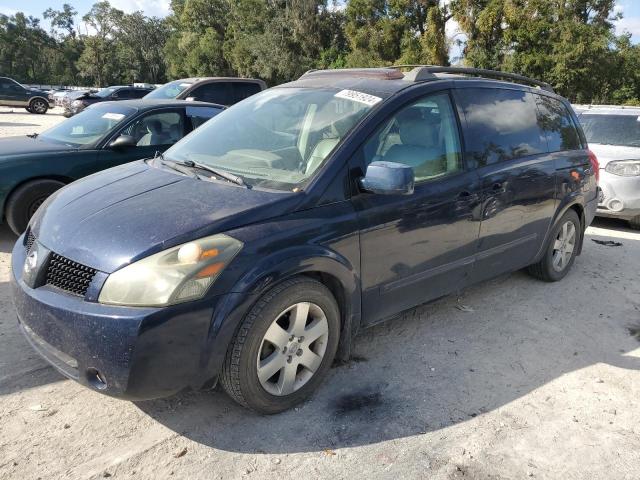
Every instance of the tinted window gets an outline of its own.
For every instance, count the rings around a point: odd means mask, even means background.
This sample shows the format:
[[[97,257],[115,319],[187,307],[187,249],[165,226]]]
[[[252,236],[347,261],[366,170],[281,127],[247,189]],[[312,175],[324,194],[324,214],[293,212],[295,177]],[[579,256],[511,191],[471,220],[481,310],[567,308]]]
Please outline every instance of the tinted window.
[[[367,165],[373,161],[389,161],[411,166],[414,170],[416,181],[438,178],[461,170],[461,151],[456,122],[449,97],[446,93],[429,96],[402,109],[391,117],[365,144],[365,160]]]
[[[186,112],[188,124],[191,130],[194,130],[211,118],[213,117],[222,111],[222,108],[204,107],[187,107]]]
[[[229,84],[224,82],[216,82],[203,85],[193,90],[189,95],[189,97],[194,97],[196,100],[227,105],[231,103],[231,97],[229,93]]]
[[[539,110],[538,115],[538,123],[541,129],[545,132],[548,144],[549,151],[552,152],[581,149],[581,144],[579,135],[573,120],[564,104],[556,99],[542,95],[535,95],[538,105]]]
[[[144,97],[148,92],[149,94],[149,90],[137,89],[133,89],[129,90],[129,98],[134,99],[138,99]]]
[[[120,89],[112,94],[113,99],[114,98],[123,99],[127,99],[132,98],[131,95],[131,91],[128,89]]]
[[[183,122],[183,117],[179,112],[171,111],[172,112],[150,113],[137,120],[123,131],[122,134],[131,135],[136,139],[137,146],[170,145],[175,143],[182,138],[184,133]]]
[[[579,117],[588,142],[593,143],[636,147],[640,147],[640,117],[635,115],[596,114],[584,113]]]
[[[479,167],[548,151],[544,134],[538,125],[536,102],[532,94],[520,90],[470,88],[458,90],[460,104],[465,116],[467,128],[465,134],[466,154],[472,166]]]
[[[260,92],[262,90],[258,84],[250,82],[237,82],[232,84],[233,89],[234,93],[233,98],[233,103],[236,103],[250,96]]]

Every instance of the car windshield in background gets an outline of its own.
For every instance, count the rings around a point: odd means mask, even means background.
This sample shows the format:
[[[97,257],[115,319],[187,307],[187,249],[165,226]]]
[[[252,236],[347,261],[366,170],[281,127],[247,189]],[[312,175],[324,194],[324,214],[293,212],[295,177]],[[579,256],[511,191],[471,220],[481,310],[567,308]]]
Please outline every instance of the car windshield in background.
[[[174,99],[182,92],[187,88],[192,85],[192,83],[178,80],[176,81],[170,82],[156,89],[148,94],[143,98],[147,99]]]
[[[117,125],[136,112],[136,109],[114,105],[96,105],[66,120],[41,134],[39,138],[76,147],[95,145]]]
[[[250,97],[218,115],[166,152],[165,157],[180,162],[193,161],[240,176],[248,185],[266,188],[290,190],[304,183],[324,162],[331,152],[364,115],[381,99],[373,96],[347,90],[292,88],[272,88]]]
[[[116,88],[104,88],[93,94],[95,96],[102,98],[104,98],[110,95],[118,89]]]
[[[593,143],[623,146],[640,147],[640,117],[633,115],[616,115],[583,113],[579,117],[581,123],[587,139],[588,143]]]

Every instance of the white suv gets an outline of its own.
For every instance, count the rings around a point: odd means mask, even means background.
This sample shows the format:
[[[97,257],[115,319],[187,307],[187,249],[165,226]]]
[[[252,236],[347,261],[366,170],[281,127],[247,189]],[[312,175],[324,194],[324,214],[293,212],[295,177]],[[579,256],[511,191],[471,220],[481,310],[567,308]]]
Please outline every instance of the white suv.
[[[640,229],[640,107],[632,107],[601,105],[574,105],[575,109],[584,131],[590,148],[597,156],[600,166],[600,182],[601,194],[597,211],[598,216],[621,218],[629,222],[630,226],[635,229]]]

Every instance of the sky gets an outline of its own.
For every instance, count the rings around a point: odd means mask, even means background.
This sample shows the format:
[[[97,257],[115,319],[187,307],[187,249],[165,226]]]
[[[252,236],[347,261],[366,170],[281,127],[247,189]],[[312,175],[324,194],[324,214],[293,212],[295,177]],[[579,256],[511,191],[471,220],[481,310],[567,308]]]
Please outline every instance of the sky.
[[[0,13],[11,15],[18,11],[22,11],[29,15],[42,17],[42,12],[48,8],[60,9],[65,2],[74,6],[81,16],[88,11],[96,0],[27,0],[0,0]],[[633,43],[640,43],[640,0],[617,0],[616,11],[622,13],[623,18],[616,22],[616,30],[619,34],[627,31],[632,34]],[[127,12],[142,10],[146,15],[163,17],[169,13],[169,6],[170,0],[110,0],[111,5]],[[457,24],[450,22],[447,29],[450,37],[459,38]],[[48,29],[48,23],[42,22],[43,28]],[[456,48],[451,55],[456,56]]]

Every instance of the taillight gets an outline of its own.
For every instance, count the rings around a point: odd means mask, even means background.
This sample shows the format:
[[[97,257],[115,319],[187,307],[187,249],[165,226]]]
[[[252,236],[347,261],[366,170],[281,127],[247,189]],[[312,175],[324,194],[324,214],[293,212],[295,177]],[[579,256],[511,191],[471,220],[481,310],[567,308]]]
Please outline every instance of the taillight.
[[[595,154],[590,150],[588,150],[588,154],[590,163],[593,170],[596,178],[596,182],[599,182],[599,163],[597,158]]]

